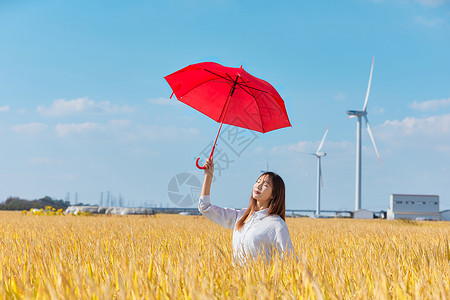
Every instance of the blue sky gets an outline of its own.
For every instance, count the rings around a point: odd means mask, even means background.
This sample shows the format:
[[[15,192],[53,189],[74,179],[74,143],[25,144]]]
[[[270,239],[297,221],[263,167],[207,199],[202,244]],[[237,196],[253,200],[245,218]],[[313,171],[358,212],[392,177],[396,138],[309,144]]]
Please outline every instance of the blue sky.
[[[249,72],[270,82],[285,100],[292,127],[264,134],[244,132],[251,142],[238,150],[229,148],[231,135],[223,135],[219,145],[231,161],[216,177],[212,190],[213,202],[223,206],[246,207],[253,183],[267,164],[284,178],[287,188],[287,208],[315,209],[316,159],[300,152],[315,152],[328,125],[330,130],[322,150],[328,154],[322,161],[324,184],[322,192],[322,209],[354,209],[356,119],[347,120],[347,109],[362,109],[373,55],[375,60],[368,115],[382,162],[380,166],[367,134],[363,131],[363,209],[387,210],[391,193],[434,194],[441,196],[441,209],[450,209],[450,60],[450,3],[446,0],[260,1],[51,1],[0,1],[0,133],[2,140],[0,167],[0,200],[13,195],[32,200],[47,195],[61,200],[70,192],[72,202],[77,192],[78,202],[99,203],[101,193],[109,191],[117,199],[120,195],[127,205],[174,205],[168,195],[169,182],[179,174],[187,173],[201,180],[204,174],[194,166],[195,159],[209,144],[218,130],[218,124],[175,99],[169,100],[171,91],[163,77],[190,64],[211,60],[234,68],[242,65]],[[180,194],[189,192],[186,186],[181,188]]]

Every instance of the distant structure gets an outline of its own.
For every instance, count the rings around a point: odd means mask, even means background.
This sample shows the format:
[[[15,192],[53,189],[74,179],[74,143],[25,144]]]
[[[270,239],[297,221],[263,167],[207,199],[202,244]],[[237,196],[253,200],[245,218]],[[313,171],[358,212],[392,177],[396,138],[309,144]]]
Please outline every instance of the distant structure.
[[[352,218],[357,219],[374,219],[374,213],[371,211],[364,209],[359,209],[361,210],[354,211],[352,214]]]
[[[443,210],[445,211],[441,211],[440,214],[441,215],[441,219],[446,221],[450,221],[450,210]]]
[[[393,220],[394,219],[426,220],[440,220],[441,218],[439,211],[439,195],[421,195],[399,194],[391,194],[390,199],[390,206],[387,212],[387,219]]]
[[[315,216],[318,217],[320,216],[320,210],[321,184],[323,187],[323,181],[321,167],[321,158],[327,155],[323,152],[320,152],[323,145],[329,129],[329,127],[328,127],[318,148],[316,152],[311,154],[317,157],[317,187],[316,192],[317,190],[316,199],[316,211]]]
[[[346,113],[350,116],[347,118],[357,118],[356,144],[356,174],[355,197],[355,211],[361,210],[362,206],[361,193],[361,174],[362,170],[361,155],[362,148],[361,139],[361,130],[362,118],[364,118],[367,130],[370,137],[380,164],[381,164],[381,161],[369,123],[367,116],[367,106],[371,83],[373,71],[374,61],[374,57],[373,57],[369,80],[368,86],[365,98],[364,105],[362,110],[348,110]]]
[[[69,206],[63,214],[74,214],[76,215],[80,213],[102,214],[123,215],[151,215],[155,214],[155,210],[147,208],[139,208],[117,207],[110,207],[88,206]]]

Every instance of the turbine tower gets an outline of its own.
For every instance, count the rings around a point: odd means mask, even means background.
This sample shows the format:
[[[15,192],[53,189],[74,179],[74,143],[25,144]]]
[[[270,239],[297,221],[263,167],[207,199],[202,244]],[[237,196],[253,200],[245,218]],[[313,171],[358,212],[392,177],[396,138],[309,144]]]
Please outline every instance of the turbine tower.
[[[266,164],[267,162],[266,169],[267,170],[260,170],[261,173],[269,172],[269,159],[267,158]]]
[[[352,118],[357,117],[356,145],[356,177],[355,200],[355,211],[360,210],[361,208],[361,118],[364,117],[366,127],[370,137],[380,164],[381,164],[381,160],[377,149],[369,123],[367,116],[367,106],[368,100],[371,84],[374,62],[374,57],[373,57],[368,86],[364,103],[363,110],[348,110],[346,113],[350,116],[347,118]]]
[[[325,154],[327,153],[320,152],[321,149],[323,145],[327,134],[329,129],[329,127],[328,127],[319,146],[317,150],[314,154],[317,158],[317,187],[316,208],[316,212],[315,216],[318,217],[320,216],[320,202],[321,190],[320,188],[323,183],[321,167],[321,158],[327,155]]]

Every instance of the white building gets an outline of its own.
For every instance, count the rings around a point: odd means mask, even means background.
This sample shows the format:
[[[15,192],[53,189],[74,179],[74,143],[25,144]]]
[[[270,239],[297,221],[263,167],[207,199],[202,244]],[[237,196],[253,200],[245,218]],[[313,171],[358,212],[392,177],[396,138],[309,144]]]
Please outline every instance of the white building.
[[[441,211],[440,214],[441,215],[441,219],[446,221],[450,221],[450,210],[443,210],[445,211]]]
[[[419,195],[397,194],[391,194],[390,199],[390,207],[387,212],[387,219],[397,219],[404,218],[402,219],[423,220],[440,220],[439,205],[439,195]]]
[[[354,212],[353,213],[353,218],[356,219],[373,219],[374,217],[374,213],[370,211],[363,209],[359,210],[358,210]]]

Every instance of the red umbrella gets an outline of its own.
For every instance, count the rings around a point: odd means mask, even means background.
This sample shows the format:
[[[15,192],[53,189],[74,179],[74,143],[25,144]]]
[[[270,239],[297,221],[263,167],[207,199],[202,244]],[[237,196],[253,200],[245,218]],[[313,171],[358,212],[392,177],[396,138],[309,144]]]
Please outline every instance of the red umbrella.
[[[248,73],[242,67],[238,68],[227,67],[211,62],[205,62],[191,65],[164,77],[173,91],[171,99],[174,93],[178,100],[192,107],[220,123],[219,129],[209,158],[212,159],[216,143],[223,123],[264,133],[281,128],[291,126],[283,100],[274,87],[267,82]],[[196,162],[197,168],[203,168],[198,163],[199,157]]]

